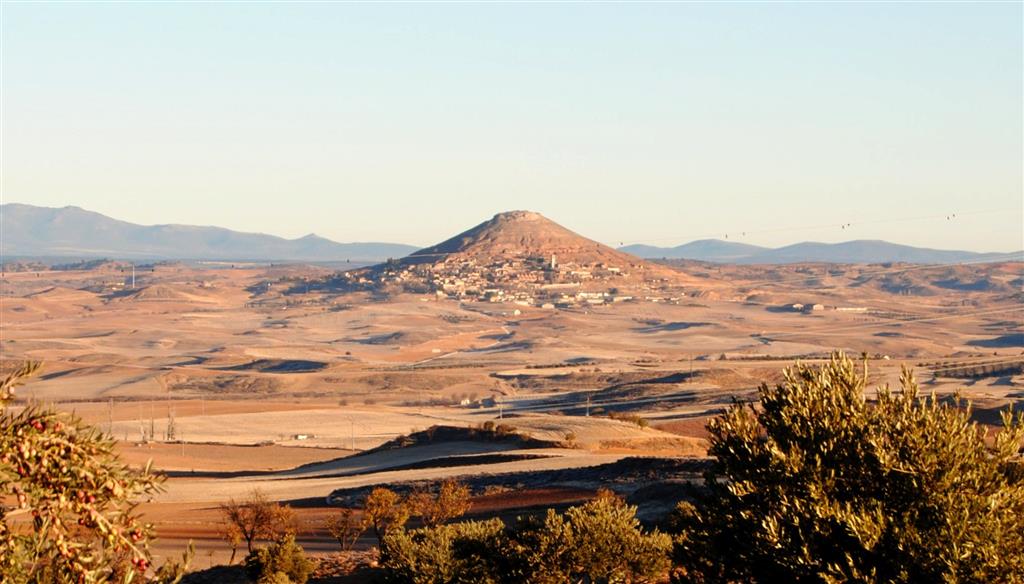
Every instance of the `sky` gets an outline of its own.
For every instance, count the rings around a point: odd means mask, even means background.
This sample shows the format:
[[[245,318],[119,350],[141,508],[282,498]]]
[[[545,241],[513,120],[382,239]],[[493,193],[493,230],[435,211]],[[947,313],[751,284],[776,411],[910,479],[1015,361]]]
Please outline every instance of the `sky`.
[[[1,200],[47,206],[75,205],[131,222],[201,224],[294,237],[312,232],[339,241],[388,241],[427,246],[506,210],[529,208],[602,243],[670,246],[710,237],[774,246],[809,240],[883,239],[913,245],[986,251],[1024,249],[1024,47],[1021,3],[255,3],[11,3],[1,5]]]

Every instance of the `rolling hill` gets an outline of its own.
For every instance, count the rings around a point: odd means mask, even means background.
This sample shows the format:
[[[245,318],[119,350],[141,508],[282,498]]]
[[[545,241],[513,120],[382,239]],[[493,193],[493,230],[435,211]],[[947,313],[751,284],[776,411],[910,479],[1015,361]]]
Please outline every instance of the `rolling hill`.
[[[312,234],[293,240],[265,234],[239,232],[217,227],[180,225],[140,225],[118,220],[74,206],[55,208],[10,203],[0,206],[0,228],[3,234],[0,250],[5,257],[107,257],[127,259],[259,260],[328,261],[378,261],[391,257],[400,257],[414,250],[413,246],[389,243],[339,243]]]

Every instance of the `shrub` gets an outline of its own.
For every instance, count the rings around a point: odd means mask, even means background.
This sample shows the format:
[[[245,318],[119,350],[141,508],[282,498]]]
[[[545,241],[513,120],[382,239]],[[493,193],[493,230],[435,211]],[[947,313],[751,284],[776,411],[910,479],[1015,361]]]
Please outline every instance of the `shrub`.
[[[292,584],[292,580],[284,572],[273,572],[260,576],[257,581],[257,584]]]
[[[670,537],[658,532],[644,533],[635,516],[636,508],[629,506],[609,492],[602,492],[594,501],[572,508],[563,516],[550,509],[545,516],[522,519],[510,530],[499,520],[477,521],[423,528],[410,531],[393,530],[386,534],[382,548],[382,563],[391,582],[422,584],[475,583],[488,584],[561,584],[565,582],[585,582],[603,584],[652,581],[664,576],[669,566]]]
[[[575,432],[571,431],[567,431],[563,436],[562,446],[569,448],[575,448],[578,446],[577,441],[577,436]]]
[[[493,562],[492,553],[502,547],[501,541],[504,537],[504,525],[498,518],[487,521],[477,521],[423,528],[408,531],[392,530],[385,535],[381,548],[381,565],[386,571],[387,582],[421,584],[475,583],[484,584],[503,582]]]
[[[658,532],[644,533],[635,515],[637,507],[628,505],[609,491],[600,491],[597,498],[581,506],[570,508],[565,515],[567,527],[574,544],[569,555],[577,572],[574,577],[586,576],[592,583],[640,582],[652,580],[664,575],[669,566],[669,553],[672,547],[670,536]]]
[[[516,428],[514,426],[507,424],[497,424],[494,429],[494,434],[498,436],[511,436],[517,434]]]
[[[818,369],[800,365],[786,371],[782,385],[760,388],[761,411],[739,403],[708,425],[715,462],[696,505],[682,505],[676,519],[683,528],[675,547],[678,582],[1024,582],[1024,479],[1018,450],[1024,437],[1024,416],[1004,413],[1004,426],[987,447],[985,432],[971,422],[969,409],[921,395],[910,371],[904,371],[899,391],[880,387],[875,404],[866,401],[867,366],[860,372],[852,361],[838,353]]]
[[[576,545],[573,533],[563,517],[550,508],[544,517],[519,518],[515,527],[514,536],[509,543],[506,558],[511,567],[505,572],[523,576],[523,580],[536,584],[558,584],[570,581],[574,565],[571,554]]]
[[[365,525],[372,528],[383,549],[384,535],[393,530],[402,530],[410,517],[410,510],[406,501],[396,493],[384,487],[375,487],[367,497],[364,503],[364,517]]]
[[[303,548],[296,543],[293,535],[288,535],[267,547],[256,549],[247,556],[245,563],[247,573],[260,584],[305,584],[313,570],[312,563],[306,558]]]
[[[356,519],[353,509],[342,509],[338,514],[326,520],[324,526],[331,535],[338,543],[343,552],[351,551],[358,539],[365,531],[367,527],[366,523]]]
[[[630,422],[641,428],[645,428],[649,427],[649,421],[638,414],[613,412],[609,414],[609,418],[621,421]]]
[[[436,494],[425,490],[417,490],[410,495],[408,502],[411,513],[420,517],[425,525],[429,527],[440,525],[465,514],[470,509],[470,490],[468,486],[452,479],[445,479],[441,484]]]
[[[246,500],[238,501],[232,498],[226,503],[220,505],[220,510],[223,517],[224,527],[223,535],[232,547],[231,563],[233,563],[236,550],[241,541],[245,541],[247,553],[252,553],[254,543],[259,540],[269,541],[278,539],[284,535],[295,532],[295,519],[294,512],[291,508],[270,500],[258,489],[254,489]]]

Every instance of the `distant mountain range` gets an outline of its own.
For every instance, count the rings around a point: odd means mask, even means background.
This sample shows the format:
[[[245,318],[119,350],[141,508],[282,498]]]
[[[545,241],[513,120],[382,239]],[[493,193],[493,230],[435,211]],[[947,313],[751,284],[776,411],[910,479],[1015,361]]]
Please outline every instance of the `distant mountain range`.
[[[422,260],[455,253],[471,243],[474,250],[529,249],[554,255],[567,254],[607,262],[620,252],[650,259],[687,259],[724,263],[798,263],[802,262],[865,263],[899,262],[936,264],[1021,258],[1021,253],[1007,254],[925,249],[879,241],[853,241],[833,244],[806,242],[774,249],[709,238],[670,248],[641,245],[623,246],[616,251],[576,235],[535,213],[519,212],[501,213],[490,221],[438,245],[418,252],[415,246],[377,242],[339,243],[312,234],[293,240],[265,234],[239,232],[217,227],[178,225],[137,225],[76,207],[53,208],[11,203],[0,205],[0,253],[5,257],[43,257],[137,259],[169,259],[259,261],[375,262],[411,255]]]
[[[217,227],[178,225],[139,225],[118,220],[74,206],[55,208],[9,203],[0,206],[0,252],[5,257],[69,257],[129,259],[257,260],[374,262],[404,256],[416,250],[415,246],[377,242],[339,243],[312,234],[293,240],[265,234],[239,232]]]
[[[691,259],[724,263],[733,263],[769,249],[749,244],[710,239],[695,241],[675,247],[667,248],[645,245],[631,245],[620,247],[619,250],[639,257],[653,259]]]
[[[1006,259],[1022,259],[1024,252],[1008,253],[984,253],[955,250],[940,250],[896,244],[878,240],[859,240],[837,243],[804,242],[773,249],[748,244],[711,239],[704,239],[669,248],[641,245],[621,246],[620,251],[650,259],[686,259],[722,263],[755,264],[779,264],[812,262],[835,263],[874,263],[897,262],[932,264],[948,264],[969,261],[996,261]]]

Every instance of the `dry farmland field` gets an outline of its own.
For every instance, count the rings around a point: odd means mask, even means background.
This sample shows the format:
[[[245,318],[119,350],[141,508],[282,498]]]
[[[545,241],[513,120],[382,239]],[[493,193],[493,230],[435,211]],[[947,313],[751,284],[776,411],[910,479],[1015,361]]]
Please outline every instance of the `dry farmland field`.
[[[1020,262],[953,266],[845,265],[730,266],[682,262],[664,268],[687,274],[686,283],[672,296],[560,308],[446,299],[424,294],[308,290],[294,283],[324,276],[326,269],[312,266],[158,264],[138,273],[135,286],[125,285],[124,266],[101,264],[86,270],[5,273],[2,282],[2,357],[5,368],[29,359],[44,362],[43,372],[20,390],[19,403],[51,403],[113,434],[124,459],[140,466],[148,460],[169,476],[163,492],[141,506],[159,533],[158,555],[181,548],[187,539],[197,541],[197,567],[226,559],[228,547],[220,538],[217,505],[258,488],[276,500],[291,502],[306,526],[299,539],[313,555],[330,553],[335,547],[319,526],[319,519],[377,484],[406,485],[456,476],[474,488],[472,515],[494,515],[529,507],[571,504],[607,485],[639,502],[642,513],[672,503],[644,495],[653,478],[683,481],[696,474],[705,451],[705,421],[736,399],[748,398],[759,383],[779,381],[781,368],[798,359],[816,361],[835,348],[870,356],[872,377],[878,384],[895,381],[902,367],[911,367],[926,389],[944,395],[959,391],[973,402],[980,421],[997,424],[996,409],[1024,400],[1024,342]],[[483,431],[488,422],[504,430]]]

